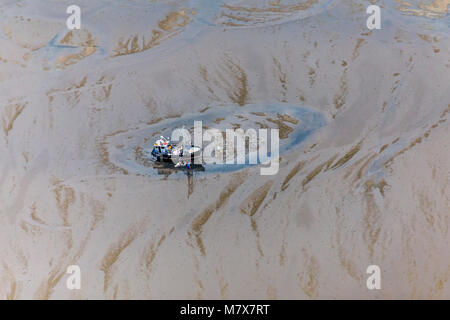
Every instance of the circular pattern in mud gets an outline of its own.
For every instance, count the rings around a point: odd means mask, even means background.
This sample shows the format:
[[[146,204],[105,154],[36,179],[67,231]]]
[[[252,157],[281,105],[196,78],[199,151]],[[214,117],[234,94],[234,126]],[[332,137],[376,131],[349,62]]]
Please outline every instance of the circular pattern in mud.
[[[205,109],[198,113],[185,116],[179,116],[163,120],[159,119],[142,127],[112,135],[107,138],[107,144],[109,159],[114,165],[123,169],[130,173],[146,175],[168,174],[182,171],[184,170],[167,170],[167,166],[152,161],[150,154],[154,143],[160,136],[171,137],[173,130],[180,128],[186,128],[193,137],[194,127],[194,121],[201,121],[202,132],[211,129],[218,129],[225,137],[225,130],[229,129],[233,130],[240,129],[246,130],[251,129],[257,130],[266,128],[269,133],[272,129],[279,129],[279,154],[281,155],[300,143],[316,130],[325,125],[325,119],[321,113],[310,108],[281,104],[254,104],[243,107],[228,106],[209,108]],[[244,164],[204,164],[200,171],[207,173],[229,172],[239,170],[249,166],[248,161]]]

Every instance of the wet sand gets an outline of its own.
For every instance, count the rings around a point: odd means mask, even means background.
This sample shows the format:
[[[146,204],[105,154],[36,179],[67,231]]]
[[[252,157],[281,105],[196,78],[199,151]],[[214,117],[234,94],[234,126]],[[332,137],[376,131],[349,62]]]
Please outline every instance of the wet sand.
[[[70,33],[65,26],[66,1],[27,1],[0,3],[0,154],[0,298],[15,299],[216,299],[311,299],[330,298],[387,299],[450,298],[449,259],[445,254],[449,245],[449,179],[450,53],[448,1],[382,1],[382,29],[369,31],[366,27],[368,1],[197,1],[83,1],[79,3],[82,9],[82,30]],[[153,136],[199,117],[210,127],[243,126],[248,122],[285,128],[279,172],[274,176],[261,176],[259,166],[248,166],[236,171],[169,174],[155,174],[135,157],[153,143]],[[66,289],[66,267],[73,264],[81,266],[82,290]],[[373,263],[382,269],[382,290],[368,290],[366,268]]]

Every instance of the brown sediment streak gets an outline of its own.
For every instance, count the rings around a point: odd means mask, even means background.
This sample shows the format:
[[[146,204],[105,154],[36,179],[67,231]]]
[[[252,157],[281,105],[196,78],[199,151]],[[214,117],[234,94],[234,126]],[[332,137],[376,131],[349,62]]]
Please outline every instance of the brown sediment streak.
[[[287,89],[287,77],[286,73],[282,71],[281,63],[274,57],[272,58],[275,66],[275,76],[277,76],[282,88],[283,99],[287,98],[285,97]]]
[[[284,239],[282,246],[281,245],[281,250],[279,256],[279,260],[280,266],[284,266],[285,265],[286,257],[286,242]]]
[[[123,174],[127,175],[128,171],[124,169],[117,166],[111,162],[110,163],[109,157],[109,153],[107,147],[107,143],[104,141],[101,141],[97,142],[97,148],[99,152],[99,154],[100,160],[102,164],[110,169],[114,172],[120,172]]]
[[[120,238],[115,244],[111,245],[108,251],[102,260],[100,270],[104,272],[104,292],[106,292],[109,286],[112,270],[113,265],[117,262],[122,252],[134,241],[140,232],[143,227],[143,224],[140,224],[140,226],[133,226],[129,228],[126,232],[122,234]]]
[[[224,25],[234,27],[241,27],[246,25],[243,24],[239,24],[231,22],[223,22],[225,23],[221,23]]]
[[[450,1],[448,0],[434,0],[430,5],[426,4],[421,4],[420,7],[427,10],[431,11],[435,13],[447,13],[448,11],[448,6],[450,5]]]
[[[450,4],[450,0],[435,0],[430,4],[420,3],[416,6],[409,2],[405,0],[397,0],[395,1],[401,5],[397,9],[401,11],[406,14],[418,16],[423,16],[429,18],[440,18],[445,16],[448,12],[448,7]]]
[[[62,220],[63,220],[63,226],[70,226],[69,221],[69,206],[72,205],[75,201],[75,192],[73,188],[63,185],[58,185],[54,190],[57,203],[58,210]]]
[[[337,253],[341,266],[345,269],[349,276],[350,276],[357,281],[361,281],[361,277],[359,269],[356,265],[352,259],[353,255],[346,252],[345,248],[346,246],[341,234],[343,229],[344,219],[344,215],[340,214],[340,209],[336,207],[337,225],[337,229],[336,238],[335,242],[337,247]]]
[[[288,122],[295,125],[298,124],[299,120],[287,114],[277,114],[277,116],[281,121]]]
[[[340,80],[338,93],[335,95],[333,101],[336,109],[340,109],[346,102],[347,94],[348,96],[348,85],[346,79],[346,70],[345,70],[342,75]]]
[[[318,175],[327,165],[330,165],[331,160],[334,159],[335,156],[331,157],[331,158],[319,165],[314,169],[304,178],[302,182],[302,186],[304,187]]]
[[[182,115],[182,113],[180,112],[176,113],[171,113],[167,114],[165,118],[168,119],[180,118]]]
[[[243,69],[243,68],[226,56],[223,64],[221,68],[218,72],[218,76],[222,83],[225,89],[226,93],[230,100],[240,106],[243,106],[248,103],[249,96],[248,80],[247,75]]]
[[[402,231],[401,236],[403,241],[403,245],[402,252],[403,258],[407,263],[407,270],[405,275],[410,286],[410,298],[412,299],[416,297],[417,287],[417,282],[419,277],[417,265],[417,257],[413,249],[415,245],[411,242],[416,238],[416,234],[413,235],[414,230],[411,230],[410,226],[402,225]]]
[[[72,31],[67,32],[66,34],[61,41],[61,44],[74,46],[85,47],[92,47],[96,46],[96,41],[92,35],[88,30],[84,29],[80,30],[75,33]]]
[[[96,85],[92,87],[92,97],[99,102],[103,102],[109,98],[112,90],[112,84],[111,82],[113,79],[108,80],[110,81],[108,84],[105,80],[105,78],[103,75],[96,83]]]
[[[47,281],[42,282],[38,290],[35,294],[35,299],[45,300],[49,299],[52,293],[54,288],[65,274],[65,271],[62,265],[62,263],[59,264],[59,265],[51,270],[48,276]]]
[[[421,143],[422,141],[422,137],[418,137],[413,141],[406,147],[402,149],[396,153],[386,161],[384,162],[384,166],[386,167],[390,166],[395,159],[396,158],[406,152],[412,148],[416,145]]]
[[[256,190],[241,204],[240,209],[241,213],[248,215],[252,218],[258,210],[265,199],[273,183],[273,181],[272,180],[267,182]]]
[[[83,36],[80,36],[75,37],[73,31],[69,31],[64,37],[61,41],[62,44],[69,45],[77,46],[83,48],[80,52],[64,56],[58,57],[55,62],[55,68],[63,69],[69,66],[77,63],[85,58],[90,56],[96,52],[97,48],[96,41],[88,31],[84,30]]]
[[[279,138],[282,139],[286,139],[290,136],[288,135],[294,131],[294,129],[293,128],[285,124],[282,120],[278,119],[276,119],[266,118],[266,120],[275,124],[278,126],[279,134]]]
[[[380,148],[379,153],[380,154],[384,151],[389,147],[389,144],[386,144],[384,145]]]
[[[292,178],[303,168],[306,163],[305,161],[300,161],[289,173],[284,180],[282,184],[281,189],[282,191],[286,190],[289,186],[289,183]]]
[[[364,197],[366,204],[366,208],[363,219],[364,230],[363,234],[363,238],[368,248],[370,258],[373,258],[375,246],[379,238],[381,230],[380,220],[381,216],[381,212],[376,203],[373,192],[373,188],[378,188],[381,194],[384,196],[384,189],[387,184],[384,179],[376,183],[372,180],[368,180],[365,184],[365,188]]]
[[[226,13],[224,13],[222,12],[220,16],[243,22],[251,22],[252,20],[250,18],[246,17],[239,16]],[[230,25],[228,24],[236,25],[238,25],[230,22],[226,22],[223,24]],[[240,25],[241,26],[244,24]]]
[[[434,281],[432,288],[430,288],[428,296],[429,299],[433,299],[434,297],[438,297],[440,292],[444,289],[445,285],[448,281],[450,276],[450,265],[445,272],[443,274],[434,276],[433,283]]]
[[[66,96],[67,101],[69,101],[69,97],[74,96],[74,101],[77,102],[79,101],[80,91],[86,84],[87,82],[87,76],[84,76],[80,81],[79,83],[74,82],[69,86],[65,88],[61,89],[51,89],[46,92],[49,102],[49,104],[52,103],[56,95],[62,94]]]
[[[35,299],[45,299],[45,300],[49,299],[54,289],[59,282],[66,273],[65,266],[69,266],[67,265],[71,264],[66,261],[68,257],[68,250],[63,255],[60,261],[50,272],[46,280],[41,283],[38,289],[34,295]],[[84,239],[79,249],[75,255],[71,260],[72,261],[78,260],[80,256],[86,245],[89,235]]]
[[[102,219],[103,219],[105,211],[106,211],[105,204],[98,200],[93,198],[90,199],[90,204],[92,208],[93,221],[90,230],[92,231],[96,228]]]
[[[450,104],[448,104],[448,107],[444,110],[440,116],[441,119],[445,117],[449,112],[450,114]]]
[[[209,92],[211,99],[216,100],[221,100],[217,95],[218,89],[223,89],[225,93],[232,102],[240,106],[243,106],[248,103],[249,97],[249,88],[247,75],[243,68],[236,62],[227,55],[226,54],[218,68],[214,73],[210,72],[203,66],[198,67],[202,79]],[[214,83],[215,89],[210,85]]]
[[[354,182],[355,182],[363,177],[362,176],[364,170],[368,165],[377,155],[378,154],[374,153],[365,161],[358,171],[355,177]]]
[[[216,95],[212,87],[211,86],[209,76],[210,78],[207,68],[204,66],[200,66],[199,69],[200,74],[205,86],[206,86],[208,91],[211,96],[212,99],[216,100],[220,100]],[[208,106],[199,111],[202,113],[206,111],[211,107]]]
[[[317,74],[316,76],[316,70],[315,72],[314,68],[310,67],[307,69],[309,69],[308,73],[310,81],[310,84],[311,86],[314,85],[316,78]]]
[[[305,294],[311,299],[316,299],[318,296],[318,291],[319,283],[318,278],[320,267],[318,262],[314,255],[310,254],[304,250],[304,259],[306,260],[303,265],[304,269],[299,276],[300,287]]]
[[[268,118],[264,119],[272,123],[276,124],[279,131],[279,135],[280,139],[285,139],[289,137],[289,134],[293,132],[295,130],[290,126],[285,123],[293,124],[296,125],[300,121],[291,116],[286,114],[277,114],[277,119]],[[259,116],[266,116],[266,114],[262,112],[252,112],[252,114]],[[261,128],[267,128],[267,126],[263,126],[260,122],[256,122],[256,124],[260,125]]]
[[[156,256],[158,250],[166,239],[166,233],[164,233],[160,238],[156,244],[153,242],[150,244],[148,248],[144,254],[144,263],[146,268],[150,273],[151,269],[151,266]]]
[[[24,102],[26,103],[19,103],[6,106],[4,113],[3,111],[2,121],[2,125],[5,136],[7,138],[10,132],[13,128],[15,122],[20,115],[23,111],[28,103],[29,102]]]
[[[352,58],[352,60],[355,60],[359,55],[359,51],[361,47],[365,41],[365,39],[359,38],[358,37],[357,42],[353,51]]]
[[[141,165],[150,167],[151,166],[153,162],[150,161],[145,155],[142,147],[140,146],[135,146],[133,149],[133,150],[135,154],[135,161]]]
[[[94,229],[98,219],[94,217],[91,227],[86,229],[87,233],[85,237],[81,241],[77,249],[71,255],[70,252],[72,245],[71,230],[66,229],[62,231],[62,236],[69,237],[69,241],[65,241],[65,247],[59,261],[49,272],[43,281],[42,281],[34,295],[34,299],[49,299],[53,292],[55,287],[66,273],[66,268],[79,260],[85,249],[92,233],[90,232]],[[69,202],[72,203],[72,201],[66,201],[66,198],[62,197],[58,201],[58,207],[62,206],[64,208],[69,206]],[[95,217],[95,212],[99,209],[98,207],[99,201],[92,198],[95,202],[90,202]],[[56,180],[53,184],[61,184],[60,180]],[[69,196],[70,199],[73,196]]]
[[[60,95],[65,96],[67,103],[71,107],[75,106],[76,104],[80,102],[82,91],[85,87],[87,82],[88,77],[84,76],[79,83],[73,82],[65,88],[59,89],[51,89],[46,92],[49,102],[49,106],[53,101],[56,95]],[[102,88],[106,85],[102,85],[104,77],[101,77],[101,81],[97,81],[97,83],[86,89],[92,91],[93,91],[93,97],[96,98],[95,93],[99,88]],[[51,122],[50,127],[53,128],[53,116],[49,116],[51,117]],[[50,110],[51,113],[51,107]]]
[[[46,225],[45,221],[44,221],[37,216],[37,212],[36,203],[34,202],[31,208],[31,212],[30,215],[32,220],[41,225]]]
[[[418,193],[419,207],[422,212],[423,212],[426,222],[428,223],[430,227],[434,229],[435,221],[435,217],[432,212],[431,203],[430,199],[427,197],[425,193],[420,193],[419,195]]]
[[[251,112],[251,114],[258,116],[265,116],[267,115],[263,112]]]
[[[273,180],[267,182],[256,190],[246,199],[243,202],[240,206],[240,210],[242,214],[246,214],[250,217],[251,223],[252,228],[256,235],[257,239],[257,248],[261,256],[263,256],[262,249],[259,242],[259,233],[255,217],[254,216],[264,201],[273,184]]]
[[[242,115],[238,114],[234,116],[237,117],[235,118],[241,119],[245,121],[246,120],[248,120],[248,118]]]
[[[188,10],[181,10],[179,11],[171,12],[163,19],[158,22],[158,29],[152,30],[150,40],[146,40],[145,34],[141,38],[137,34],[127,39],[121,38],[119,40],[117,46],[113,51],[112,57],[116,57],[126,55],[142,52],[150,49],[158,45],[162,42],[179,34],[183,29],[191,20],[190,16],[186,12]],[[196,14],[192,10],[190,14]]]
[[[220,275],[219,282],[221,298],[222,299],[224,300],[227,299],[228,282],[227,284],[227,282],[222,275]]]
[[[347,171],[344,176],[344,179],[347,179],[353,172],[355,168],[361,164],[370,154],[371,153],[367,154],[357,160],[352,164],[349,167]]]
[[[128,171],[125,169],[117,166],[109,160],[108,142],[106,140],[111,137],[115,136],[115,135],[127,132],[129,130],[119,130],[115,132],[107,135],[102,138],[98,138],[96,142],[96,144],[98,152],[98,156],[101,164],[108,168],[113,172],[119,172],[123,174],[128,175]]]
[[[362,141],[361,141],[349,151],[332,166],[331,169],[335,169],[340,167],[342,166],[354,157],[360,150],[362,145]]]
[[[34,296],[36,300],[37,299],[49,299],[54,290],[54,289],[59,282],[66,273],[66,268],[75,261],[79,259],[85,248],[90,237],[90,232],[82,241],[80,246],[73,256],[69,261],[69,257],[67,253],[64,254],[61,260],[56,267],[55,267],[50,271],[49,276],[46,281],[42,282]]]
[[[384,167],[388,167],[392,164],[396,157],[397,157],[401,155],[414,147],[418,144],[420,144],[423,140],[428,138],[433,130],[437,128],[439,124],[443,123],[447,121],[446,115],[450,112],[450,103],[447,108],[441,113],[440,118],[439,120],[438,120],[432,125],[430,127],[423,135],[417,138],[413,141],[406,147],[402,149],[396,153],[394,155],[384,162]],[[391,144],[393,144],[399,140],[399,138],[398,138]]]
[[[213,213],[222,208],[227,202],[229,198],[235,191],[243,182],[247,175],[246,171],[245,173],[241,173],[233,175],[229,184],[223,189],[215,203],[210,205],[199,215],[194,219],[191,225],[191,232],[195,237],[197,245],[201,252],[204,257],[206,253],[204,244],[202,238],[202,234],[204,225],[208,222]]]
[[[18,297],[16,295],[17,293],[16,291],[17,283],[15,279],[11,281],[10,293],[9,291],[8,295],[7,293],[6,300],[14,300]]]
[[[439,42],[438,38],[436,37],[431,38],[429,35],[425,34],[418,34],[419,37],[423,40],[429,43],[435,42]]]
[[[304,10],[308,9],[309,7],[317,2],[317,0],[309,0],[293,5],[280,5],[280,1],[271,3],[271,7],[264,8],[250,7],[239,6],[223,5],[223,7],[231,11],[242,11],[252,13],[252,12],[261,13],[287,13],[295,11]]]
[[[257,121],[254,123],[258,125],[260,129],[268,129],[269,127],[266,123],[262,123],[258,121]]]
[[[147,125],[151,125],[156,124],[162,121],[163,120],[160,116],[159,118],[156,118],[147,122]]]
[[[326,164],[325,171],[329,170],[335,159],[337,158],[338,154],[336,154],[330,158],[327,162]]]
[[[19,298],[19,290],[16,279],[12,272],[8,266],[4,261],[3,264],[3,268],[4,270],[3,275],[3,279],[1,280],[5,280],[10,283],[10,288],[9,292],[6,293],[6,300],[15,300]]]

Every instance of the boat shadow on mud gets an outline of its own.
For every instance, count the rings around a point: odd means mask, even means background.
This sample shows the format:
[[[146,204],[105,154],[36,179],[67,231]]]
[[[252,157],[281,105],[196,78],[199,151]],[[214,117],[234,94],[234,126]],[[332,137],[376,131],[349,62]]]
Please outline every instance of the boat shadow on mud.
[[[189,168],[185,166],[175,167],[175,164],[171,161],[162,161],[160,162],[152,160],[148,160],[150,165],[158,175],[164,176],[164,179],[167,179],[170,175],[175,174],[183,174],[186,176],[187,188],[187,199],[193,194],[194,190],[195,181],[194,174],[198,172],[205,172],[205,167],[200,164],[190,164]]]
[[[158,175],[163,175],[168,176],[174,173],[182,172],[187,174],[191,174],[194,172],[204,172],[206,167],[200,164],[190,164],[189,168],[185,166],[176,167],[174,163],[170,161],[158,162],[150,160],[152,163],[151,167],[155,170]]]

